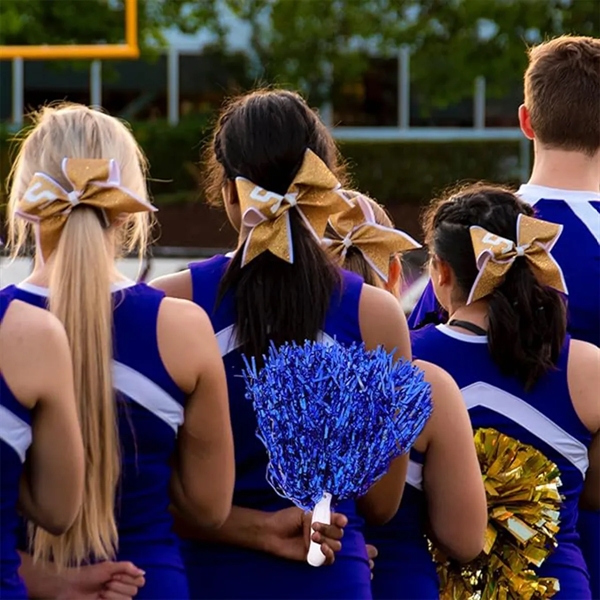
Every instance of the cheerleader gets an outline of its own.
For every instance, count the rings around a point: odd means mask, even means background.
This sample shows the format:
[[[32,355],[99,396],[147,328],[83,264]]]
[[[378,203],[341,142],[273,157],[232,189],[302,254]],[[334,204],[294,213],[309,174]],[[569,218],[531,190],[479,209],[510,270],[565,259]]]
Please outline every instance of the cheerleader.
[[[84,477],[83,446],[78,422],[73,386],[73,373],[66,334],[57,318],[39,309],[0,294],[0,492],[2,500],[0,508],[0,598],[18,600],[27,598],[27,590],[18,572],[20,563],[17,547],[19,520],[18,512],[26,514],[29,520],[55,536],[66,532],[74,521],[81,506]]]
[[[377,548],[378,556],[372,585],[373,597],[377,599],[434,600],[439,598],[438,576],[427,545],[426,532],[455,560],[468,561],[476,557],[482,550],[487,517],[485,495],[468,415],[458,388],[442,370],[429,363],[415,361],[428,375],[446,379],[445,385],[433,388],[434,412],[417,441],[411,454],[406,487],[398,514],[384,526],[366,528],[365,539]],[[371,199],[359,194],[354,196],[355,207],[330,218],[325,245],[344,268],[361,274],[369,283],[385,289],[398,297],[401,277],[400,253],[420,246],[402,231],[397,230],[383,208]]]
[[[599,445],[600,413],[600,349],[586,342],[573,340],[566,332],[566,310],[561,294],[567,292],[563,274],[550,252],[562,231],[562,226],[532,218],[533,209],[507,190],[476,184],[429,208],[425,221],[425,231],[431,254],[430,275],[437,299],[450,316],[447,324],[427,326],[413,334],[413,350],[416,357],[435,363],[450,373],[459,384],[474,428],[492,428],[538,450],[556,465],[560,471],[562,502],[557,548],[537,571],[539,576],[559,579],[560,592],[552,597],[558,600],[589,600],[591,596],[587,569],[582,554],[576,529],[580,500],[595,511],[600,508],[599,488],[600,460]]]
[[[330,133],[299,95],[285,91],[259,91],[232,101],[220,116],[209,152],[209,193],[214,201],[223,202],[230,222],[239,232],[239,248],[230,256],[218,256],[153,283],[171,295],[194,300],[210,314],[227,371],[236,456],[236,477],[233,512],[220,530],[211,533],[181,525],[184,553],[193,598],[370,598],[370,573],[362,530],[363,518],[383,523],[396,513],[404,484],[407,456],[394,461],[389,473],[361,501],[343,503],[337,508],[346,516],[333,522],[337,527],[315,530],[313,540],[323,543],[328,536],[339,537],[339,528],[347,522],[341,547],[332,566],[316,569],[307,565],[301,512],[275,493],[265,479],[268,457],[256,434],[257,425],[251,402],[244,395],[242,352],[259,360],[271,343],[320,339],[345,344],[362,340],[371,348],[382,345],[400,357],[410,358],[410,345],[405,317],[393,296],[365,284],[359,276],[339,271],[320,246],[328,216],[349,206],[340,191],[338,153]],[[340,549],[339,540],[323,544],[324,553]],[[187,512],[188,523],[194,523],[194,514]]]
[[[8,212],[10,240],[16,253],[27,238],[26,224],[32,228],[36,244],[35,269],[28,279],[5,292],[20,300],[49,309],[64,323],[72,352],[76,394],[87,461],[84,502],[73,526],[60,538],[38,529],[32,538],[33,558],[77,565],[116,559],[131,561],[145,573],[145,584],[137,598],[172,599],[188,598],[187,581],[168,508],[170,485],[176,498],[193,507],[198,520],[208,527],[220,525],[229,514],[233,484],[233,454],[225,377],[216,339],[206,313],[191,303],[165,298],[163,293],[127,279],[118,272],[115,260],[121,250],[143,249],[148,239],[149,217],[154,210],[147,198],[144,157],[128,129],[118,120],[80,105],[43,109],[22,145],[12,172]],[[28,586],[38,589],[49,574],[30,566]],[[49,585],[43,597],[52,597],[58,592]]]

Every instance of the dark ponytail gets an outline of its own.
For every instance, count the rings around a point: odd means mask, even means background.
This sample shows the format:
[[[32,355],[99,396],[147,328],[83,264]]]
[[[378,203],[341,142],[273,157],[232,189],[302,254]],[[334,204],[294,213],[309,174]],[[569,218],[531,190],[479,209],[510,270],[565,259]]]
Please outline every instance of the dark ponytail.
[[[488,344],[491,355],[503,374],[516,376],[528,390],[535,384],[537,380],[556,365],[566,334],[566,313],[564,303],[558,292],[540,285],[524,258],[519,257],[508,272],[505,281],[490,295],[488,310]]]
[[[332,295],[340,284],[339,271],[320,244],[306,228],[296,210],[289,211],[295,263],[289,264],[266,251],[241,268],[241,251],[235,254],[220,285],[218,303],[228,292],[234,295],[236,311],[236,333],[245,353],[258,359],[267,351],[270,341],[277,345],[287,341],[302,342],[307,339],[315,339],[323,326]],[[299,95],[284,91],[260,91],[236,99],[224,109],[216,129],[212,145],[208,152],[208,193],[213,202],[218,201],[227,182],[241,176],[268,190],[282,195],[286,193],[301,165],[307,147],[321,158],[338,179],[342,178],[337,149],[328,130]]]
[[[488,298],[488,345],[491,356],[503,375],[516,377],[528,390],[546,373],[555,367],[565,339],[567,320],[564,300],[558,292],[539,283],[525,258],[518,257],[507,273],[504,281]],[[449,198],[435,204],[426,213],[424,223],[428,243],[433,253],[440,259],[448,263],[455,275],[462,299],[466,300],[477,275],[477,270],[469,227],[477,225],[497,235],[515,241],[518,214],[534,216],[532,207],[518,199],[512,192],[498,187],[479,184],[462,189]]]

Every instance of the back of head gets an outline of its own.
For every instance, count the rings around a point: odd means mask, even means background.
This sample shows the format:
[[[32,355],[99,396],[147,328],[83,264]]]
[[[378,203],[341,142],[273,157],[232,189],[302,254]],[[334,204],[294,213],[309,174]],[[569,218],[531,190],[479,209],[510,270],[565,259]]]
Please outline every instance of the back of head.
[[[504,375],[517,377],[528,390],[542,376],[556,365],[566,334],[566,312],[563,299],[558,292],[539,283],[526,257],[517,256],[504,279],[487,298],[488,345],[492,358]],[[452,269],[455,279],[453,299],[458,304],[466,303],[479,272],[474,251],[470,228],[477,225],[494,235],[517,242],[517,226],[519,215],[533,216],[533,209],[509,191],[500,187],[477,184],[463,189],[432,205],[425,215],[424,224],[426,239],[434,259],[445,261]]]
[[[366,259],[362,251],[354,245],[348,248],[341,266],[345,269],[356,273],[361,276],[366,284],[381,288],[385,283],[372,267]],[[387,228],[394,229],[394,224],[384,207],[372,199],[365,196],[372,210],[377,224]],[[393,255],[390,251],[390,261]]]
[[[254,92],[231,101],[224,109],[216,127],[212,143],[207,153],[208,177],[207,193],[212,202],[219,203],[225,186],[240,176],[274,194],[285,195],[302,165],[307,149],[311,150],[337,178],[341,177],[337,149],[330,133],[299,95],[288,91],[275,90]],[[338,282],[339,276],[335,266],[306,227],[296,209],[288,210],[293,250],[293,263],[288,263],[266,250],[242,267],[242,251],[236,253],[221,284],[220,297],[230,289],[235,295],[237,315],[237,334],[247,353],[260,359],[271,341],[276,344],[294,340],[298,342],[315,338],[323,325],[331,296]]]
[[[75,379],[75,389],[87,460],[84,504],[73,527],[64,535],[58,538],[40,530],[36,531],[33,540],[34,558],[52,559],[59,564],[79,564],[93,557],[100,560],[113,557],[117,541],[114,502],[120,470],[119,444],[112,384],[112,308],[111,283],[115,268],[114,262],[116,249],[144,249],[148,238],[150,216],[145,212],[129,215],[107,229],[100,212],[80,203],[73,208],[48,259],[50,274],[50,309],[64,324],[71,346]],[[35,173],[41,173],[53,179],[67,192],[74,191],[62,168],[63,159],[114,159],[120,169],[121,184],[146,201],[145,158],[130,132],[118,119],[80,105],[43,108],[36,116],[34,124],[22,142],[11,174],[8,214],[9,241],[15,254],[26,242],[30,225],[18,218],[17,210]],[[43,258],[38,246],[38,261]]]
[[[562,36],[531,48],[529,52],[529,65],[525,74],[525,104],[530,114],[531,126],[537,139],[546,147],[571,151],[577,151],[592,156],[600,150],[600,55],[600,40],[589,37]]]

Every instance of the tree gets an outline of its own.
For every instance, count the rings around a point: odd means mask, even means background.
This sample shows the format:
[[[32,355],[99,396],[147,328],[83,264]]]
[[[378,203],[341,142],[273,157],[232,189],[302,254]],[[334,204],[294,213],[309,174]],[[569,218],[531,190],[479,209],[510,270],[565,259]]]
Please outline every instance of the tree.
[[[444,106],[463,98],[477,76],[486,76],[488,96],[502,96],[521,78],[526,61],[526,45],[563,32],[600,36],[600,2],[596,0],[192,0],[139,0],[140,26],[140,45],[146,54],[164,43],[164,30],[172,28],[191,34],[203,30],[211,32],[216,43],[224,45],[233,17],[250,28],[250,52],[255,60],[255,79],[298,87],[309,95],[312,104],[318,104],[329,96],[332,77],[339,83],[353,82],[368,68],[370,56],[395,56],[403,44],[412,49],[411,74],[415,89],[433,105]],[[123,0],[0,0],[0,43],[23,44],[119,41],[123,38]]]

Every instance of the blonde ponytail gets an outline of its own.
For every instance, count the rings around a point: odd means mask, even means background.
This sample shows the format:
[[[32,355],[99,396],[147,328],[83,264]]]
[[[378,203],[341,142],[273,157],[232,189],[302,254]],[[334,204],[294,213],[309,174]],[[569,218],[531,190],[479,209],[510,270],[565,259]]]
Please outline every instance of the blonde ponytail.
[[[143,253],[148,242],[152,216],[148,212],[126,215],[106,230],[95,210],[82,204],[72,210],[49,261],[50,273],[50,309],[64,324],[70,341],[73,359],[76,395],[86,455],[86,472],[83,506],[72,528],[58,538],[38,528],[31,531],[31,547],[35,559],[53,560],[58,567],[113,558],[119,544],[114,511],[121,464],[116,409],[112,386],[112,309],[111,282],[116,277],[115,256],[138,249]],[[36,172],[44,173],[70,192],[70,183],[60,167],[64,158],[97,159],[113,159],[119,165],[122,185],[144,200],[148,199],[145,175],[147,168],[145,157],[126,125],[117,119],[84,106],[70,104],[57,107],[46,107],[34,116],[34,126],[23,140],[11,172],[7,217],[8,242],[14,256],[33,238],[32,224],[18,217],[18,206]],[[41,258],[38,247],[37,262]]]
[[[92,556],[96,560],[113,559],[118,540],[114,512],[114,500],[120,473],[119,441],[111,374],[112,352],[112,302],[110,288],[113,269],[113,258],[107,246],[107,236],[94,209],[79,207],[69,217],[54,255],[54,262],[50,283],[50,309],[64,324],[71,346],[73,362],[76,394],[85,449],[87,473],[84,494],[84,503],[72,528],[64,535],[56,537],[38,528],[33,537],[33,549],[34,559],[52,560],[59,565],[67,563],[80,564]]]

